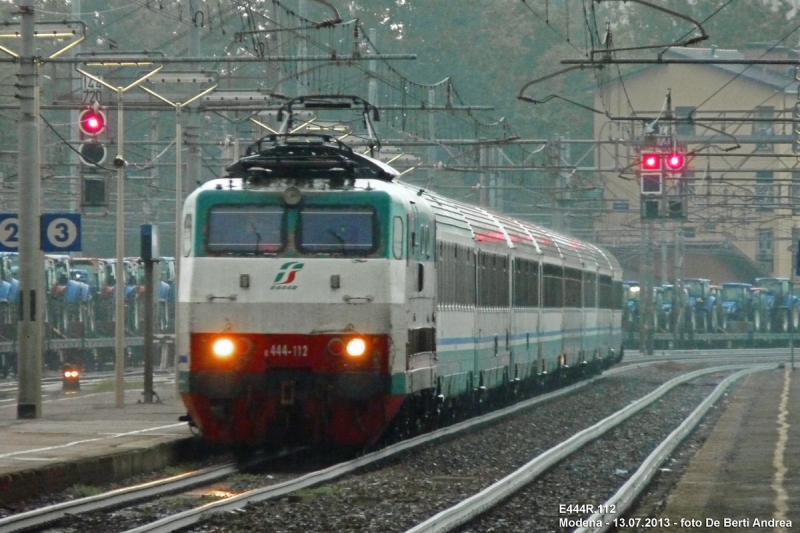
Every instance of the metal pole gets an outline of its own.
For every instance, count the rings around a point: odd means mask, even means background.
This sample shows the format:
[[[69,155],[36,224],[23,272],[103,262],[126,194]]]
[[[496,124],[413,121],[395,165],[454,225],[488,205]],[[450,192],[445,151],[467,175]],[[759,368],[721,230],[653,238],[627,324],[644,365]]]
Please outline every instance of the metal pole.
[[[792,258],[792,270],[789,275],[789,302],[792,308],[789,309],[789,354],[791,358],[792,370],[794,370],[794,330],[795,330],[793,317],[794,299],[794,278],[797,271],[797,239],[793,239],[791,250]],[[794,229],[792,232],[794,236]]]
[[[368,84],[368,100],[371,105],[377,107],[378,103],[377,90],[377,61],[373,59],[368,62],[368,71],[370,76]],[[371,28],[368,33],[370,42],[375,46],[377,46],[377,31],[375,28]]]
[[[479,205],[484,208],[487,207],[487,177],[485,168],[488,164],[487,157],[487,147],[484,145],[479,145],[479,161],[481,168],[481,172],[479,176]]]
[[[304,60],[308,54],[305,32],[299,40],[298,49],[298,57],[300,58],[298,62],[298,74],[296,86],[297,96],[306,96],[309,92],[308,75],[306,71],[308,67],[308,63]],[[306,0],[298,0],[298,14],[303,19],[308,19],[308,9]]]
[[[78,169],[76,177],[70,184],[70,212],[78,212],[81,206],[82,191],[81,190],[82,165],[79,157],[77,153],[70,151],[69,157],[71,162],[74,166],[70,167],[70,175],[75,171],[72,169]],[[81,95],[83,87],[83,78],[72,69],[70,75],[71,79],[72,93],[75,95]],[[72,14],[73,20],[80,20],[81,12],[81,0],[72,0]],[[78,123],[81,110],[75,109],[69,112],[70,118],[70,123],[73,125]],[[70,126],[70,139],[76,146],[79,140],[79,135],[76,128]],[[76,57],[81,51],[81,45],[79,44],[70,51],[72,57]]]
[[[179,306],[177,302],[180,288],[182,247],[182,206],[183,202],[182,181],[182,168],[183,164],[182,157],[183,136],[182,121],[182,105],[179,103],[174,106],[176,111],[175,124],[176,149],[175,162],[175,250],[174,265],[175,269],[174,282],[174,289],[176,297],[173,320],[175,335],[174,363],[175,373],[175,391],[178,398],[180,391],[179,350]]]
[[[43,322],[43,257],[38,243],[40,232],[40,191],[38,145],[38,120],[35,100],[38,81],[34,55],[34,17],[33,0],[20,0],[21,26],[21,46],[19,76],[20,113],[18,131],[19,219],[19,253],[18,392],[17,418],[24,419],[41,417],[41,390]]]
[[[124,240],[124,228],[125,224],[124,215],[124,183],[125,171],[123,145],[124,141],[123,88],[117,87],[117,146],[118,152],[114,163],[117,167],[116,254],[115,307],[115,405],[119,408],[124,407],[124,380],[125,358],[125,344],[124,340],[125,326],[124,289],[126,281],[125,277],[124,258],[125,245]]]
[[[429,184],[433,182],[435,176],[436,156],[437,151],[435,142],[436,138],[436,117],[434,112],[430,111],[428,113],[428,135],[431,142],[430,146],[428,148],[427,158],[430,166],[428,172],[428,176]],[[428,94],[428,104],[431,106],[435,105],[435,89],[429,89]]]
[[[157,262],[151,258],[149,259],[144,259],[145,273],[145,292],[144,296],[145,300],[144,323],[144,388],[143,399],[144,403],[153,403],[154,390],[153,389],[153,336],[154,322],[153,318],[154,312],[154,264]]]

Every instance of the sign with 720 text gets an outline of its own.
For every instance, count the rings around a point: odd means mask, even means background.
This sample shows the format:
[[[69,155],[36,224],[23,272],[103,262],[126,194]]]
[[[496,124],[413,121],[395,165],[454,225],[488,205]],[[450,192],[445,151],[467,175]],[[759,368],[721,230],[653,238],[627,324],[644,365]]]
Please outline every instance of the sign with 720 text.
[[[68,252],[81,250],[81,218],[79,214],[71,213],[50,213],[41,215],[41,233],[40,237],[41,249],[45,252]],[[14,213],[0,213],[0,252],[17,252],[19,248],[19,233],[20,225],[18,215]]]

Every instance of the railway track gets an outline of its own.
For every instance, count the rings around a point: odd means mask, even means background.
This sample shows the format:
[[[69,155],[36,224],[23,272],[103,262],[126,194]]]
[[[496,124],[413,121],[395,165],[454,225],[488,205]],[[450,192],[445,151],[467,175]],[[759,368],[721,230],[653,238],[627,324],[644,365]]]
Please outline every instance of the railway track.
[[[284,517],[288,513],[300,520],[300,516],[319,515],[329,515],[339,511],[344,518],[335,522],[318,520],[312,523],[302,523],[294,525],[304,531],[326,531],[399,530],[392,521],[402,522],[395,517],[414,513],[423,514],[417,507],[429,508],[434,505],[409,506],[407,500],[411,494],[410,490],[380,492],[372,501],[368,496],[366,504],[338,507],[337,511],[327,509],[326,502],[321,502],[318,507],[313,504],[290,511],[292,504],[267,507],[263,504],[245,509],[243,513],[219,515],[189,531],[214,531],[223,524],[228,524],[233,520],[240,525],[226,527],[224,531],[245,531],[267,516],[275,527],[288,526],[284,520],[274,523],[277,516]],[[545,452],[542,459],[531,461],[539,471],[516,474],[521,480],[520,487],[531,481],[550,467],[610,429],[624,422],[627,418],[656,401],[670,390],[706,374],[733,371],[733,365],[700,371],[675,380],[649,395],[588,429],[583,429],[575,436],[565,440],[554,449]],[[310,492],[313,499],[313,491],[302,492],[313,484],[309,478],[302,486],[292,483],[284,484],[277,493],[268,488],[257,495],[242,495],[238,502],[220,502],[198,510],[185,513],[177,524],[169,517],[160,522],[129,530],[125,533],[164,532],[186,527],[198,518],[194,513],[209,514],[213,505],[215,511],[232,511],[247,501],[251,503],[288,494],[290,490],[301,491],[297,497],[283,498],[284,502],[301,501]],[[467,515],[476,516],[488,508],[487,501],[482,498],[454,505],[455,520],[441,526],[442,516],[438,516],[431,522],[422,521],[412,531],[449,531],[465,520],[462,514],[466,508],[472,510]],[[379,501],[395,498],[394,503],[382,509],[390,511],[395,518],[380,522],[360,519],[368,513],[368,508],[379,506]],[[389,479],[399,475],[393,472],[371,481],[362,481],[362,485],[378,487],[390,483]],[[426,501],[435,502],[436,490],[429,487],[425,494],[418,497],[417,504]],[[358,465],[345,465],[360,468],[375,462],[372,457],[366,456],[360,460]],[[344,496],[348,486],[330,488],[331,493]],[[424,479],[413,482],[414,492],[423,490]],[[328,484],[316,489],[318,494],[325,494]],[[423,470],[424,477],[438,477],[433,472]],[[441,460],[446,460],[448,453],[435,454]],[[340,474],[344,474],[345,466],[341,465],[336,467]],[[509,497],[507,493],[497,497],[497,502]],[[456,483],[460,476],[452,476],[448,480]],[[362,499],[366,496],[363,490],[355,500]],[[385,454],[399,452],[388,449],[381,451]],[[507,485],[508,479],[504,478],[498,485]],[[484,448],[481,453],[491,453]],[[345,468],[350,472],[356,468]],[[416,469],[422,466],[417,462]],[[378,520],[387,520],[383,516]]]
[[[243,464],[230,462],[143,483],[108,491],[94,495],[49,505],[0,519],[0,533],[10,533],[18,531],[36,531],[62,519],[99,511],[118,509],[140,504],[178,493],[184,493],[200,487],[206,487],[238,473],[258,468],[262,465],[300,453],[307,448],[291,449],[267,456],[256,457]]]
[[[546,471],[613,428],[618,426],[680,384],[686,383],[704,374],[731,368],[716,367],[691,373],[668,382],[657,390],[552,448],[489,487],[409,529],[404,533],[440,533],[454,531],[462,524],[469,524],[462,530],[471,531],[485,529],[469,522],[513,497]],[[559,504],[556,513],[565,514],[566,526],[580,533],[603,532],[625,524],[625,513],[646,487],[659,468],[680,443],[696,426],[711,407],[730,386],[746,374],[771,367],[764,366],[743,369],[725,378],[676,429],[667,436],[609,499],[587,498],[585,494],[567,504]],[[565,526],[559,519],[559,526]],[[481,521],[491,522],[490,518]]]
[[[129,533],[151,531],[173,531],[191,526],[206,517],[216,513],[240,509],[249,503],[280,498],[310,490],[314,487],[325,484],[358,470],[410,451],[455,435],[463,434],[537,405],[569,395],[581,388],[603,379],[595,378],[590,380],[520,404],[425,435],[392,446],[365,456],[318,471],[309,473],[284,482],[253,490],[189,510],[173,514],[157,521],[127,530]],[[581,439],[592,440],[615,425],[622,423],[627,416],[632,416],[634,404],[623,409],[628,415],[615,414],[602,422],[603,426],[583,430]],[[547,461],[558,462],[561,453],[568,455],[586,443],[575,440],[565,442],[560,451],[547,452]],[[52,510],[63,518],[67,513],[71,516],[97,508],[72,507]],[[0,532],[21,530],[24,526],[12,526],[12,522],[0,521]],[[159,482],[163,489],[150,486],[143,490],[163,490],[162,494],[183,490],[179,488],[166,488],[166,482]],[[603,377],[610,377],[632,369],[624,366],[607,371]],[[649,400],[636,401],[637,410],[656,400],[658,395],[654,392]],[[133,489],[120,489],[129,495],[130,501],[141,501],[146,496],[135,496]],[[733,365],[701,371],[707,373],[729,371]],[[60,518],[54,514],[49,518],[37,519],[39,524],[49,523]],[[231,471],[220,470],[217,474],[203,473],[210,476],[218,475],[217,479],[230,475]],[[15,523],[22,524],[27,517],[14,515]],[[117,507],[125,503],[106,503],[104,508]],[[657,362],[648,360],[639,362],[635,367]],[[530,482],[530,474],[518,474],[522,478]],[[199,481],[195,482],[185,481],[195,486],[209,482]],[[476,505],[485,510],[487,505],[483,502]],[[697,377],[683,377],[683,382]],[[665,384],[662,388],[661,396],[666,393]],[[533,468],[541,468],[542,458],[538,464]],[[429,531],[444,531],[449,529],[433,529]],[[112,502],[115,496],[109,496],[108,502]],[[679,386],[677,380],[671,387]],[[462,508],[471,506],[463,503]],[[418,529],[425,532],[430,529]]]

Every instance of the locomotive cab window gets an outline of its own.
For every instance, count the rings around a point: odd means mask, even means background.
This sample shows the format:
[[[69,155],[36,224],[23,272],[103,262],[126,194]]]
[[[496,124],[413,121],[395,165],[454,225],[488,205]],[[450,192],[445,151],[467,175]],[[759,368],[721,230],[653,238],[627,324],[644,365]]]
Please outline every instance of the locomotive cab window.
[[[376,247],[375,213],[372,209],[360,207],[343,208],[315,207],[309,207],[300,210],[299,235],[299,247],[302,252],[353,255],[365,255],[374,251]]]
[[[209,213],[207,249],[208,253],[237,254],[254,254],[275,253],[282,248],[282,231],[283,209],[276,206],[236,205],[212,207]]]

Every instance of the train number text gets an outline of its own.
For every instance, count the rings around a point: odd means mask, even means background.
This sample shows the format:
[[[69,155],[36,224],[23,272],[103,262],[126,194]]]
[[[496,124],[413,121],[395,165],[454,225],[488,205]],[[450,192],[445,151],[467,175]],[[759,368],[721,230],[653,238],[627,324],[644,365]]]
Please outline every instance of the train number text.
[[[308,345],[288,345],[272,344],[269,349],[265,350],[264,355],[266,357],[308,357]]]

